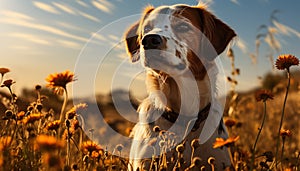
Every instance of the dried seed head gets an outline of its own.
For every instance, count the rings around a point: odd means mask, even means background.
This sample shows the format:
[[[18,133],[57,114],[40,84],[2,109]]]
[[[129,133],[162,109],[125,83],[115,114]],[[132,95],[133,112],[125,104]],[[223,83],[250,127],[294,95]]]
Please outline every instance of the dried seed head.
[[[185,149],[184,145],[183,144],[179,144],[178,146],[177,144],[176,151],[179,153],[183,153]]]
[[[191,147],[195,149],[199,147],[201,145],[199,144],[200,140],[199,139],[195,139],[191,141]]]

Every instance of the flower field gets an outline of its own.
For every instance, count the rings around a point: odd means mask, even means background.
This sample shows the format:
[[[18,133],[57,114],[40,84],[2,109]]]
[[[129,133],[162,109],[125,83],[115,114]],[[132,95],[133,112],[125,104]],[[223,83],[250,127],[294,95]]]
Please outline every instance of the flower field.
[[[131,165],[127,157],[123,157],[124,149],[128,144],[116,140],[112,137],[106,137],[106,139],[94,141],[93,135],[107,130],[84,130],[84,125],[93,120],[83,120],[82,116],[89,111],[89,101],[73,105],[73,100],[68,97],[68,86],[77,80],[72,71],[50,74],[46,79],[47,84],[43,86],[34,84],[32,90],[25,90],[19,95],[13,92],[12,86],[19,86],[14,80],[6,78],[6,73],[11,72],[9,68],[0,68],[1,78],[0,103],[0,170],[127,170]],[[296,76],[300,73],[298,71],[292,72],[290,68],[298,68],[299,62],[298,58],[292,55],[279,55],[274,65],[282,74],[278,76],[278,82],[270,88],[265,85],[249,92],[235,92],[237,82],[233,76],[240,71],[236,69],[228,80],[232,85],[231,92],[226,96],[227,101],[224,116],[224,121],[229,133],[229,139],[217,138],[214,144],[214,148],[228,147],[231,155],[232,170],[278,170],[287,171],[300,169],[300,135],[299,120],[300,116],[299,91],[300,78]],[[163,153],[150,159],[145,159],[145,163],[149,162],[154,170],[164,170],[169,169],[169,163],[176,163],[173,170],[214,170],[214,160],[213,155],[208,161],[210,168],[199,165],[200,158],[191,154],[192,161],[187,168],[182,168],[182,154],[186,145],[190,145],[193,150],[199,146],[197,138],[190,144],[175,144],[176,135],[171,132],[156,127],[154,131],[159,133],[161,149],[170,144],[174,146],[176,157],[169,158]],[[112,128],[127,137],[134,124],[119,117],[108,95],[101,95],[98,102],[99,109],[109,111],[104,114],[104,120],[110,124]],[[109,102],[103,102],[104,96],[108,96]],[[133,101],[133,106],[138,106],[137,102]],[[109,145],[112,150],[107,150]],[[157,141],[157,139],[153,139],[153,143]]]

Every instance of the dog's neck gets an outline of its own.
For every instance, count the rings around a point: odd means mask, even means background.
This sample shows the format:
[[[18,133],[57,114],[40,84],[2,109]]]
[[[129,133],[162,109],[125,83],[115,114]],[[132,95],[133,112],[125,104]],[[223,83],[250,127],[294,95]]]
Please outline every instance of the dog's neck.
[[[176,112],[181,113],[184,115],[192,116],[197,114],[199,111],[207,106],[211,100],[212,94],[211,87],[211,83],[207,74],[202,80],[196,79],[195,78],[187,75],[176,76],[176,80],[173,78],[165,74],[159,74],[156,78],[158,79],[159,87],[164,94],[166,98],[167,102],[167,107],[171,109]]]

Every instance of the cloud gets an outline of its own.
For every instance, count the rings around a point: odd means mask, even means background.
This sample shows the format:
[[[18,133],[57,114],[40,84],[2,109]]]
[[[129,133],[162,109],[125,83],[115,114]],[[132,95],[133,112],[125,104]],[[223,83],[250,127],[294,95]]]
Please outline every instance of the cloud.
[[[114,41],[119,41],[120,40],[118,36],[111,34],[107,36],[109,37],[108,38]]]
[[[101,21],[99,19],[89,14],[79,11],[78,12],[79,14],[84,17],[92,21],[94,21],[99,23]]]
[[[28,41],[39,44],[44,45],[51,45],[51,43],[50,42],[45,40],[40,37],[39,37],[33,35],[22,33],[12,33],[8,35],[10,36],[23,39],[27,41]]]
[[[34,0],[33,5],[42,10],[47,12],[55,14],[59,14],[59,12],[53,7],[52,6],[45,3],[40,2],[36,1],[35,2]]]
[[[85,2],[81,0],[77,0],[76,2],[80,5],[87,8],[89,7]]]
[[[104,36],[98,33],[91,33],[91,36],[96,39],[103,41],[105,41],[106,40]]]
[[[25,20],[10,18],[0,18],[0,23],[4,23],[9,24],[21,26],[29,28],[43,31],[49,33],[54,34],[56,35],[65,37],[77,40],[84,42],[88,41],[86,40],[88,39],[75,35],[69,33],[54,27],[49,26],[41,24],[37,24],[32,22],[25,21]]]
[[[76,26],[69,23],[64,22],[60,21],[57,21],[56,24],[67,29],[73,30],[84,31],[81,27]]]
[[[57,42],[61,45],[65,47],[76,49],[79,49],[83,46],[80,44],[72,41],[62,40],[57,40]]]
[[[105,0],[101,0],[97,1],[93,0],[92,3],[94,6],[95,7],[100,10],[107,13],[111,14],[112,12],[112,10],[114,7],[111,3]]]
[[[31,20],[34,20],[32,17],[25,14],[13,11],[5,10],[1,11],[0,13],[7,17],[15,19]]]
[[[70,7],[64,4],[59,3],[55,2],[52,3],[52,4],[61,10],[69,14],[76,15],[76,12]]]
[[[231,2],[236,4],[239,5],[239,4],[238,0],[230,0]]]

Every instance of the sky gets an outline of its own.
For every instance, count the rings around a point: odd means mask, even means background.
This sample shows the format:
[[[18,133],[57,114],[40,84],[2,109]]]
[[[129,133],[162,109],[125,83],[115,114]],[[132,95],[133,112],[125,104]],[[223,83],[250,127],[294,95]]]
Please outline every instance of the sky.
[[[96,93],[107,93],[111,89],[126,88],[133,92],[136,88],[139,92],[144,92],[143,81],[143,73],[139,64],[130,64],[125,51],[123,37],[124,33],[132,23],[138,20],[143,8],[151,3],[153,6],[168,5],[180,3],[195,5],[199,2],[195,0],[93,0],[49,0],[45,1],[1,0],[0,5],[0,67],[10,68],[11,72],[4,76],[6,80],[10,78],[16,81],[13,90],[19,94],[23,88],[33,88],[37,84],[46,85],[45,78],[50,74],[67,70],[74,71],[77,79],[71,88],[74,96],[90,96]],[[234,29],[238,35],[232,46],[235,54],[235,66],[241,70],[241,75],[237,77],[238,83],[237,90],[245,91],[259,85],[258,77],[263,75],[272,70],[269,55],[271,51],[269,45],[270,37],[261,37],[261,46],[255,64],[249,54],[255,54],[255,43],[257,35],[269,31],[275,34],[275,45],[280,49],[271,55],[274,60],[278,55],[288,53],[300,57],[300,10],[300,1],[296,0],[205,0],[209,4],[209,8],[215,15]],[[220,57],[226,74],[230,74],[230,61],[224,52]],[[259,29],[263,25],[267,26]]]

